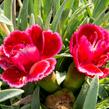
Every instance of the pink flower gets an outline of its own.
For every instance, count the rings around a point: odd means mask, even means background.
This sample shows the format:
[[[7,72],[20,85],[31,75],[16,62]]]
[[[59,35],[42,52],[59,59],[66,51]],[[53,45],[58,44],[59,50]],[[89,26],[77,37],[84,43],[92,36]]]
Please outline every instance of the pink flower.
[[[74,59],[74,61],[78,70],[82,73],[91,77],[95,76],[93,75],[98,75],[100,77],[105,77],[109,75],[109,68],[106,67],[106,65],[109,59],[109,33],[104,29],[96,25],[92,24],[87,24],[80,26],[80,27],[72,36],[70,42],[70,52],[72,55]]]
[[[37,25],[33,25],[33,26],[24,31],[21,31],[17,30],[13,32],[8,36],[4,39],[4,41],[3,45],[0,46],[0,65],[4,70],[4,71],[1,76],[1,79],[8,83],[11,87],[17,87],[17,88],[21,87],[27,83],[29,82],[38,81],[51,74],[55,67],[56,61],[56,59],[52,57],[54,56],[58,53],[59,53],[62,47],[62,41],[60,35],[56,32],[54,33],[51,31],[50,30],[44,31]]]

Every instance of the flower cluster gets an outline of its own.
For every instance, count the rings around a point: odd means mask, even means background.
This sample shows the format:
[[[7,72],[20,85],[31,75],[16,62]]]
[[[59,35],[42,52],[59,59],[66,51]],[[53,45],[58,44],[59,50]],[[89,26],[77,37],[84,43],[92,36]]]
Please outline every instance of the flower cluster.
[[[0,65],[1,67],[4,71],[1,76],[1,79],[8,83],[11,87],[17,87],[17,88],[21,87],[27,83],[29,82],[38,81],[49,75],[54,70],[56,62],[56,59],[52,57],[55,55],[61,50],[62,46],[62,41],[60,36],[57,32],[53,33],[53,32],[49,30],[45,31],[42,30],[40,26],[36,25],[33,25],[33,26],[29,28],[24,31],[14,30],[16,31],[11,32],[11,34],[5,38],[3,43],[0,47]]]
[[[109,32],[102,28],[96,25],[92,24],[87,24],[80,26],[80,27],[72,36],[70,42],[70,52],[72,55],[74,59],[74,61],[78,70],[82,73],[91,77],[95,76],[93,75],[98,75],[100,77],[105,77],[109,75],[109,68],[106,67],[106,65],[109,59]]]
[[[53,33],[51,30],[43,31],[40,26],[36,25],[34,25],[24,31],[22,31],[16,30],[10,33],[10,35],[5,38],[3,43],[0,47],[0,67],[4,70],[0,77],[0,78],[6,82],[12,87],[21,87],[28,83],[29,82],[38,81],[51,74],[55,67],[56,61],[56,59],[52,57],[54,56],[58,53],[59,53],[62,47],[62,40],[60,36],[57,32]],[[100,78],[105,77],[109,75],[109,68],[107,68],[107,63],[109,59],[109,32],[102,28],[96,25],[92,24],[87,24],[80,26],[80,27],[72,36],[70,42],[70,52],[73,58],[78,71],[88,76],[92,77],[97,74]]]

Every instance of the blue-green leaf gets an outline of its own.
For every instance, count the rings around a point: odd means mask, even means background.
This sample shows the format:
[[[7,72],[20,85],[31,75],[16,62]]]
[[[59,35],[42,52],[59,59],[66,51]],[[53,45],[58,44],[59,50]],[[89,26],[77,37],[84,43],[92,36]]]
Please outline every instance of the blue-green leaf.
[[[24,0],[23,2],[23,6],[20,11],[18,19],[18,25],[19,29],[24,30],[26,27],[27,29],[28,19],[28,4],[29,0]]]
[[[53,6],[52,7],[53,15],[54,17],[57,11],[60,6],[60,1],[62,0],[52,0],[52,4]]]
[[[109,0],[93,0],[94,4],[94,6],[93,17],[96,18],[101,14],[103,13],[101,12],[104,12],[107,8],[109,4]]]
[[[95,109],[96,108],[96,104],[98,92],[99,86],[98,80],[98,76],[95,76],[89,84],[88,81],[83,84],[85,85],[83,85],[81,90],[77,98],[77,99],[74,104],[73,109]]]
[[[12,8],[13,2],[12,1],[14,0],[4,0],[4,15],[12,22]],[[9,27],[10,30],[13,31],[13,25],[11,24]]]
[[[40,109],[40,94],[39,96],[40,90],[38,85],[37,84],[35,91],[33,93],[31,105],[31,109]]]
[[[0,93],[0,102],[2,102],[6,100],[19,95],[23,93],[24,91],[20,89],[8,89],[4,90],[1,90]]]
[[[52,8],[52,4],[53,0],[43,0],[43,6],[44,4],[43,9],[44,10],[43,17],[44,22],[45,21],[50,12]]]
[[[95,76],[92,81],[91,80],[90,86],[87,93],[83,107],[83,109],[96,109],[96,105],[98,93],[99,85],[99,81],[98,76]]]
[[[12,1],[14,0],[4,0],[4,13],[7,18],[11,20],[12,20]]]
[[[0,109],[19,109],[19,106],[9,106],[1,104],[0,105]]]
[[[76,9],[74,13],[70,16],[68,23],[66,24],[67,26],[65,32],[63,36],[63,39],[64,41],[67,36],[68,40],[72,34],[76,29],[78,26],[79,25],[82,23],[84,16],[84,12],[87,7],[93,5],[91,4],[85,4],[87,5],[82,5]]]
[[[64,10],[64,5],[65,7],[66,0],[64,0],[61,6],[60,5],[60,9],[59,7],[58,9],[55,16],[54,17],[51,28],[53,31],[56,31],[61,18],[61,16]]]
[[[30,17],[33,12],[34,14],[34,2],[33,1],[35,0],[29,0],[28,7],[28,13]]]
[[[31,105],[29,104],[27,104],[23,106],[22,105],[21,109],[31,109]]]

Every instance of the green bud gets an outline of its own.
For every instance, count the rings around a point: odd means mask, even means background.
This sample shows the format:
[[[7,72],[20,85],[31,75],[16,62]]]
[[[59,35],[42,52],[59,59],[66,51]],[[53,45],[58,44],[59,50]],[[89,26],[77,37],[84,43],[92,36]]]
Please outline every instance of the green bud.
[[[52,74],[42,80],[38,82],[39,86],[48,92],[52,92],[56,91],[59,87],[58,83],[57,82],[55,73],[53,72]]]
[[[75,63],[71,63],[68,70],[66,77],[63,84],[64,86],[65,87],[70,89],[74,91],[80,88],[82,84],[83,83],[85,78],[83,77],[85,77],[84,74],[80,73],[76,68],[74,64]]]

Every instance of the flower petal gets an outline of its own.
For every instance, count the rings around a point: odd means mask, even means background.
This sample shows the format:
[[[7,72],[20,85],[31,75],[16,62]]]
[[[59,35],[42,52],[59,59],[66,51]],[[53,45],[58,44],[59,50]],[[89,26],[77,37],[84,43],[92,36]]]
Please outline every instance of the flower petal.
[[[70,52],[73,56],[73,50],[75,45],[78,44],[77,33],[76,31],[72,36],[70,40],[70,46],[69,44]]]
[[[37,81],[43,78],[42,76],[47,70],[50,66],[49,62],[45,60],[41,60],[43,61],[40,61],[36,63],[31,67],[30,72],[27,79],[29,82],[36,81]],[[41,77],[40,78],[40,76],[41,76]]]
[[[48,31],[44,31],[43,33],[44,39],[44,50],[42,56],[43,60],[45,58],[49,58],[57,54],[57,52],[58,54],[62,47],[62,41],[60,35],[56,32],[54,33],[49,30]]]
[[[56,63],[56,59],[54,58],[48,58],[47,61],[49,62],[50,66],[44,74],[43,73],[44,77],[45,77],[52,73],[52,72],[55,68]]]
[[[77,47],[78,51],[78,59],[80,63],[86,63],[91,61],[92,53],[91,48],[91,44],[90,43],[85,36],[82,36],[80,39],[80,40],[78,44],[78,49]]]
[[[10,59],[6,57],[2,57],[4,56],[0,57],[0,67],[4,70],[5,70],[13,65],[12,64],[12,63]]]
[[[98,68],[94,65],[92,64],[88,64],[84,65],[80,65],[78,68],[79,71],[86,74],[86,75],[91,76],[98,75],[99,76],[103,76],[103,72]]]
[[[17,30],[13,32],[8,36],[4,39],[4,51],[7,56],[9,56],[12,52],[12,50],[16,49],[17,44],[18,45],[20,46],[18,47],[17,48],[18,49],[22,49],[20,48],[26,45],[33,43],[32,42],[31,38],[28,36],[30,35],[28,35],[24,32],[22,32]]]
[[[55,67],[56,63],[56,59],[52,58],[48,58],[47,60],[43,60],[39,62],[34,64],[32,67],[30,71],[30,73],[28,77],[28,81],[30,82],[34,81],[38,81],[42,79],[50,74],[51,74]]]
[[[93,53],[93,60],[97,62],[99,61],[101,56],[104,55],[106,55],[106,51],[107,53],[108,51],[107,52],[108,48],[106,41],[102,40],[99,40],[96,45],[96,48]]]
[[[80,26],[80,27],[78,31],[78,36],[79,34],[78,39],[78,41],[81,36],[85,35],[90,42],[93,43],[95,39],[96,36],[97,40],[102,39],[102,29],[99,27],[93,24],[87,24]]]
[[[27,46],[23,49],[18,52],[15,56],[11,58],[14,64],[19,68],[21,69],[19,70],[25,71],[23,72],[29,71],[31,67],[35,62],[39,60],[39,54],[38,50],[35,46],[31,45],[32,46]]]
[[[97,67],[103,67],[101,66],[106,65],[106,63],[109,59],[108,55],[101,55],[101,56],[96,63],[97,63]]]
[[[42,52],[43,48],[44,44],[43,46],[44,42],[44,39],[42,35],[42,30],[40,26],[38,25],[34,25],[32,26],[25,31],[28,32],[31,37],[33,42],[37,47],[40,52]]]
[[[0,78],[4,81],[8,83],[11,87],[14,87],[19,88],[25,85],[26,83],[26,78],[24,73],[20,71],[15,67],[10,67],[12,68],[9,68],[5,71],[3,73]]]
[[[103,70],[102,68],[103,74],[104,75],[100,76],[100,78],[104,78],[108,76],[109,76],[109,68],[104,68]]]
[[[6,57],[3,51],[3,46],[1,44],[0,49],[0,67],[4,70],[5,70],[12,65],[12,63],[10,59],[11,58]]]

